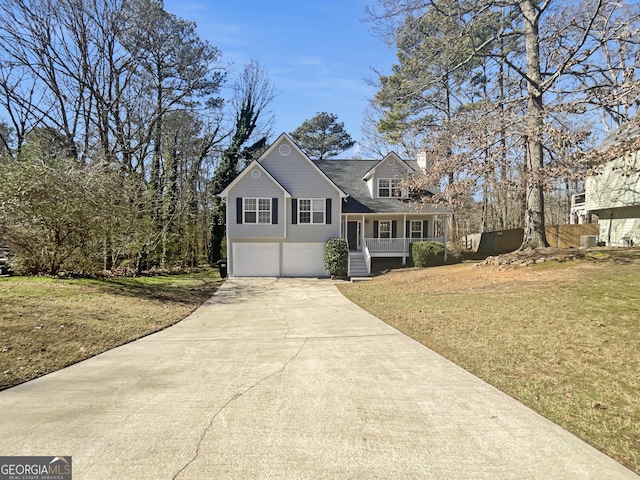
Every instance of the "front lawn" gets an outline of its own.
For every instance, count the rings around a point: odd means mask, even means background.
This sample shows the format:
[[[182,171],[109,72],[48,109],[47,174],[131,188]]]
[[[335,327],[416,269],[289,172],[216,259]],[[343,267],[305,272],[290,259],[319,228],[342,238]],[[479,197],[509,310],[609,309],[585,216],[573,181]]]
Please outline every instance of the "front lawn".
[[[75,279],[71,280],[43,277],[0,277],[0,390],[10,387],[72,364],[171,325],[187,316],[215,292],[221,281],[217,270],[207,270],[195,274],[95,280],[91,279]]]
[[[383,320],[545,416],[640,474],[640,249],[593,251],[583,259],[508,269],[491,266],[476,266],[472,263],[423,269],[394,270],[369,282],[349,284],[340,287],[344,295]]]

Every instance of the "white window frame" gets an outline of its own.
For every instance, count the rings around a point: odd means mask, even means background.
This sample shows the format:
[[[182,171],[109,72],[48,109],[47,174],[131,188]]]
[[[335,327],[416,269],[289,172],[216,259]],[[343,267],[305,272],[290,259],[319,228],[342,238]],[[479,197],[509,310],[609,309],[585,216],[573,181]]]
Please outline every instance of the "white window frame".
[[[326,198],[299,198],[297,207],[298,211],[298,224],[309,225],[322,225],[326,223]],[[303,220],[303,214],[308,214],[309,218]]]
[[[391,221],[381,220],[378,224],[378,238],[380,239],[387,240],[391,240],[392,236],[392,223]],[[384,232],[385,236],[382,236]]]
[[[425,232],[423,232],[423,221],[419,220],[410,220],[409,238],[414,239],[419,239],[426,238]],[[419,227],[419,231],[420,235],[418,237],[414,237],[414,233],[418,233],[418,230],[417,230],[413,228],[416,223]]]
[[[378,198],[404,198],[405,196],[403,190],[400,185],[401,179],[397,178],[380,178],[377,180],[378,192]],[[382,192],[386,192],[386,194],[382,194]],[[385,185],[380,185],[384,183]]]
[[[254,197],[243,197],[243,222],[246,224],[272,224],[272,219],[271,213],[272,205],[272,198]],[[255,220],[251,221],[247,218],[247,214],[251,214],[252,212],[255,216]],[[252,201],[254,202],[253,208],[247,204]]]

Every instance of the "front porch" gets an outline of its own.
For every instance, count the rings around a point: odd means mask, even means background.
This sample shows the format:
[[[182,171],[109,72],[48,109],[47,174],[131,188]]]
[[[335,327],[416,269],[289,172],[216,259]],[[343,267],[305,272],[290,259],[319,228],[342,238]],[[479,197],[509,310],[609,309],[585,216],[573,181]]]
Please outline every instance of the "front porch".
[[[402,265],[406,265],[407,260],[411,255],[411,244],[415,242],[437,242],[446,245],[445,237],[427,237],[423,238],[395,238],[391,239],[369,238],[364,238],[360,244],[362,248],[349,249],[349,268],[348,275],[351,277],[362,277],[371,275],[371,260],[376,257],[387,258],[402,258]]]
[[[353,277],[371,276],[371,259],[376,257],[383,258],[401,258],[404,266],[411,255],[411,244],[415,242],[422,242],[426,241],[442,243],[446,248],[446,230],[441,219],[438,215],[420,214],[380,214],[370,215],[343,215],[343,235],[348,244],[349,252],[349,267],[348,276]]]

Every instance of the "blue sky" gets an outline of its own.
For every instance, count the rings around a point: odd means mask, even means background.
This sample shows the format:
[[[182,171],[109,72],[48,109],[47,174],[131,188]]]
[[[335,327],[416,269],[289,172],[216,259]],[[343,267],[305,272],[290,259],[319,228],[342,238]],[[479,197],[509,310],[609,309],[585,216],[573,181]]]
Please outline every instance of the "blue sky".
[[[275,116],[275,133],[290,132],[320,111],[336,114],[354,140],[360,141],[362,117],[368,100],[376,91],[364,79],[373,75],[372,68],[387,73],[395,59],[395,51],[387,49],[382,40],[369,33],[370,25],[362,23],[367,0],[329,0],[307,1],[280,0],[276,2],[258,0],[164,0],[165,10],[185,19],[197,22],[198,34],[222,51],[224,62],[231,63],[232,75],[239,72],[252,59],[258,60],[268,73],[278,93],[272,109]],[[357,147],[340,156],[358,155]]]

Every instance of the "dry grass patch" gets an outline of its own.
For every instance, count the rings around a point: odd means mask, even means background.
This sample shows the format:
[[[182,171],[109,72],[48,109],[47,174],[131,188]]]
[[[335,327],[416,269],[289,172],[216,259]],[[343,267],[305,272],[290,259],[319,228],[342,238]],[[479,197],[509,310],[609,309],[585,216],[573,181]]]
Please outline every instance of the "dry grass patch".
[[[88,279],[66,280],[43,277],[18,277],[0,278],[0,390],[54,371],[174,324],[188,315],[214,293],[221,281],[217,270],[208,270],[198,274],[95,280]]]
[[[340,288],[346,296],[380,318],[542,414],[640,474],[640,249],[591,252],[583,258],[561,263],[549,262],[524,268],[504,269],[494,266],[476,266],[471,263],[425,269],[395,270],[370,282],[345,285]]]

